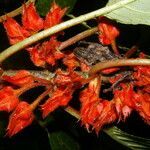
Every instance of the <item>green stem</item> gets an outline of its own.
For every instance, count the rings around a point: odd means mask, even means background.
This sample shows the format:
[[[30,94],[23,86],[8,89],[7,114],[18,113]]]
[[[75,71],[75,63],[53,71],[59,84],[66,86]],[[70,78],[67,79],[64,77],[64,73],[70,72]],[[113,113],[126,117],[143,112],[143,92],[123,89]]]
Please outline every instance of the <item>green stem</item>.
[[[73,37],[61,43],[61,44],[58,49],[61,50],[62,50],[67,47],[85,38],[92,35],[93,34],[99,30],[97,29],[99,28],[96,27],[92,28],[80,33]]]
[[[14,17],[20,14],[21,14],[22,10],[22,6],[4,15],[0,16],[0,23],[6,20],[8,16],[9,17]],[[31,3],[31,2],[35,2],[37,0],[28,0],[25,4],[27,5]]]
[[[18,97],[27,91],[35,87],[41,86],[41,84],[39,83],[31,83],[27,85],[16,90],[16,93]]]
[[[73,116],[79,120],[80,120],[80,115],[78,111],[73,108],[69,106],[64,109],[64,110],[69,113],[69,114]]]
[[[0,54],[0,63],[1,63],[7,58],[18,51],[34,43],[51,35],[61,31],[63,30],[71,27],[81,23],[83,22],[91,19],[108,13],[119,8],[124,6],[125,5],[135,1],[137,0],[122,0],[124,1],[120,1],[110,6],[105,7],[89,13],[67,21],[52,27],[42,31],[38,33],[31,36],[32,37],[27,38],[24,40],[8,48],[1,53]]]
[[[113,60],[105,62],[102,62],[98,63],[91,68],[89,72],[89,75],[92,75],[97,73],[104,69],[115,67],[126,66],[134,66],[141,65],[143,66],[148,65],[146,66],[150,65],[150,59],[122,59],[118,60]]]
[[[41,94],[30,106],[31,109],[34,110],[45,97],[52,91],[52,88],[50,86],[46,91]]]
[[[92,28],[85,22],[80,23],[85,27],[89,29]],[[67,16],[73,19],[73,18],[77,18],[75,16],[71,14],[67,14]]]

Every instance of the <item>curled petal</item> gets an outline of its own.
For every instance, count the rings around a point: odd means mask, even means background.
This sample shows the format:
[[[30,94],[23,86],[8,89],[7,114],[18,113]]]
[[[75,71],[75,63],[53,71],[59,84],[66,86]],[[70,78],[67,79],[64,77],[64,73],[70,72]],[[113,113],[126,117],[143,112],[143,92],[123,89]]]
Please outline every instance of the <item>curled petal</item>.
[[[43,53],[41,54],[44,54],[45,60],[48,64],[52,65],[52,66],[56,64],[56,61],[64,57],[64,54],[56,49],[59,47],[60,43],[56,38],[54,35],[53,37],[51,37],[49,41],[44,43],[42,47],[43,49],[42,48]]]
[[[99,89],[99,85],[98,78],[93,79],[95,80],[90,81],[88,88],[87,88],[80,93],[81,109],[80,108],[81,118],[82,124],[84,124],[89,131],[89,129],[90,126],[93,126],[94,121],[98,118],[100,111],[101,113],[102,107],[99,105],[102,99],[100,99],[98,95]]]
[[[117,118],[117,116],[115,108],[114,102],[103,100],[99,98],[95,92],[88,89],[86,89],[81,93],[80,97],[81,105],[82,103],[80,112],[81,114],[81,118],[82,124],[84,124],[89,131],[90,126],[91,127],[96,131],[97,134],[99,131],[102,127],[103,126],[109,123],[114,122]]]
[[[57,41],[56,37],[52,36],[54,37],[51,37],[49,41],[45,42],[41,45],[36,45],[35,47],[29,48],[27,49],[30,54],[31,59],[36,66],[40,66],[43,67],[47,64],[45,63],[52,65],[53,67],[56,63],[56,61],[64,57],[64,54],[57,50],[58,46],[59,48],[60,43],[61,42]]]
[[[21,87],[26,85],[30,83],[33,83],[34,81],[34,80],[31,74],[29,74],[31,73],[25,70],[22,70],[16,73],[16,74],[12,76],[4,75],[3,74],[2,79],[13,84]]]
[[[133,86],[131,85],[121,84],[121,90],[117,89],[115,89],[114,94],[114,100],[113,100],[115,104],[117,115],[118,113],[119,121],[121,120],[125,121],[126,119],[130,114],[133,108],[134,109],[135,109],[135,105],[132,99],[134,95],[135,92],[133,90]]]
[[[51,7],[51,8],[50,12],[46,15],[46,18],[44,24],[44,28],[46,29],[51,27],[57,24],[61,23],[62,19],[62,18],[64,15],[67,9],[66,8],[62,9],[59,7],[61,6],[59,6],[54,2]]]
[[[107,124],[112,123],[115,121],[116,121],[117,117],[116,111],[115,110],[115,106],[113,102],[111,101],[103,100],[105,101],[103,101],[98,105],[102,105],[101,108],[98,118],[96,118],[93,124],[93,128],[94,128],[97,134],[98,134],[98,133],[103,126]]]
[[[6,21],[4,22],[4,26],[6,30],[10,43],[10,44],[14,44],[19,42],[30,36],[30,33],[22,27],[12,18],[8,17]]]
[[[61,85],[71,85],[69,84],[77,86],[81,85],[81,81],[83,80],[83,77],[79,74],[74,71],[69,72],[65,72],[59,69],[59,70],[56,71],[57,76],[56,77],[54,80],[54,83],[60,86]]]
[[[66,106],[72,98],[72,94],[73,92],[72,88],[68,87],[66,88],[61,88],[55,89],[57,90],[53,93],[52,97],[47,100],[46,103],[41,106],[42,108],[43,114],[43,118],[44,118],[50,113],[56,109],[61,106]]]
[[[94,91],[90,91],[90,89],[85,89],[85,90],[81,92],[80,96],[81,106],[80,112],[81,114],[81,118],[82,124],[87,125],[88,125],[88,126],[93,124],[95,119],[99,116],[99,109],[100,107],[98,105],[100,101],[100,100],[97,96],[97,95]]]
[[[134,72],[133,76],[136,81],[135,80],[135,84],[138,86],[142,86],[140,87],[144,86],[148,86],[146,87],[150,86],[150,67],[148,66],[136,66],[138,67],[134,67],[135,72]]]
[[[136,108],[135,106],[135,108],[147,123],[150,124],[150,94],[146,93],[138,92],[139,93],[135,93],[133,99],[135,103]]]
[[[20,131],[26,127],[31,124],[34,118],[34,116],[31,109],[29,104],[27,102],[21,101],[23,102],[20,102],[14,111],[11,115],[9,119],[9,123],[7,128],[7,132],[6,136],[7,134],[10,138],[11,137],[16,134]]]
[[[0,90],[0,111],[4,111],[9,112],[15,109],[19,102],[19,100],[15,92],[15,90],[8,86],[6,87],[4,87],[4,88]]]
[[[34,5],[34,3],[29,4],[27,7],[24,3],[23,7],[22,20],[22,21],[24,28],[31,32],[36,32],[42,29],[43,29],[43,22],[44,22],[42,18],[40,18],[40,17],[36,11],[36,9]]]
[[[27,49],[30,55],[30,58],[34,64],[34,65],[44,67],[45,65],[45,60],[43,56],[41,55],[41,51],[38,49],[40,49],[38,45],[37,45],[33,47],[31,47]]]
[[[74,54],[72,53],[70,54],[65,56],[64,60],[63,58],[63,63],[67,66],[69,70],[73,70],[80,65],[79,64],[79,63],[76,58]]]
[[[118,35],[119,35],[119,31],[111,21],[105,17],[100,17],[100,22],[98,26],[99,32],[100,30],[99,38],[100,42],[105,45],[108,45],[112,43],[112,40],[113,42]]]

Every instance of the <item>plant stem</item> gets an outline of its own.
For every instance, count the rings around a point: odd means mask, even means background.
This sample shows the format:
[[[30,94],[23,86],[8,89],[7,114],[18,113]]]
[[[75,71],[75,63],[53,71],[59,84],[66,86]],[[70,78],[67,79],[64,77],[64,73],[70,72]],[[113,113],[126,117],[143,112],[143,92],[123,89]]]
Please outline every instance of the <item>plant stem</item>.
[[[0,23],[6,20],[8,16],[9,17],[14,17],[18,15],[22,12],[22,6],[4,15],[0,16]],[[31,2],[35,2],[37,0],[28,0],[25,4],[27,5],[31,3]]]
[[[78,17],[67,21],[52,27],[42,31],[38,33],[31,36],[32,37],[27,38],[24,40],[8,48],[2,52],[0,54],[0,63],[1,63],[7,58],[18,51],[34,43],[51,35],[61,31],[63,30],[71,27],[81,23],[83,22],[91,19],[108,13],[119,8],[124,6],[125,5],[135,1],[137,0],[122,0],[110,6],[107,6],[103,8],[97,10]]]
[[[42,100],[47,96],[52,89],[50,86],[46,91],[41,94],[30,106],[31,109],[33,110],[38,106],[41,101]]]
[[[119,52],[117,47],[116,40],[114,39],[111,44],[112,49],[116,55],[119,55]]]
[[[37,79],[40,79],[38,78],[43,79],[48,82],[48,80],[51,80],[55,75],[55,73],[53,73],[47,70],[28,70],[26,71],[30,72],[31,75]],[[17,70],[6,70],[2,72],[1,76],[8,75],[9,76],[13,76],[18,72],[20,71]]]
[[[85,27],[89,29],[92,28],[85,22],[80,23]],[[67,14],[67,16],[73,19],[73,18],[77,18],[75,16],[71,14]]]
[[[93,34],[99,30],[97,29],[99,28],[96,27],[92,28],[80,33],[73,37],[69,39],[64,42],[62,42],[58,49],[61,50],[62,50],[71,45],[77,42],[78,41],[79,41],[87,37],[92,35]]]
[[[64,110],[69,113],[69,114],[73,116],[79,120],[80,120],[80,115],[78,111],[73,108],[69,106],[64,109]]]
[[[144,66],[146,65],[150,65],[150,59],[122,59],[118,60],[113,60],[105,62],[102,62],[98,63],[91,68],[89,72],[89,75],[92,75],[97,73],[104,69],[109,68],[115,67],[126,66],[135,66],[140,65]]]
[[[135,45],[130,48],[132,49],[130,49],[125,53],[125,57],[128,58],[132,56],[138,49],[139,48],[138,45]]]
[[[31,83],[25,86],[20,88],[21,89],[16,90],[16,94],[19,96],[26,92],[27,91],[33,88],[38,86],[42,86],[42,84],[38,83]]]

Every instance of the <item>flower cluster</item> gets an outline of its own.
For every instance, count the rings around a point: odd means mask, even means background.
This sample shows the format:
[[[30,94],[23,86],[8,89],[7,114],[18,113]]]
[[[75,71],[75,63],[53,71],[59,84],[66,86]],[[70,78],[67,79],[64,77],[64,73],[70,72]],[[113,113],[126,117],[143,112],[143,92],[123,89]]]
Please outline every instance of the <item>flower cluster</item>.
[[[9,120],[9,124],[7,130],[7,134],[8,136],[12,136],[31,123],[33,119],[32,109],[30,108],[28,103],[24,101],[21,101],[20,97],[19,96],[28,89],[32,88],[36,83],[32,76],[28,71],[22,70],[13,76],[9,76],[5,75],[2,76],[3,81],[11,83],[11,85],[9,86],[4,86],[0,91],[0,110],[3,111],[9,112],[13,112],[10,116]],[[27,110],[27,114],[26,112]]]
[[[5,111],[11,113],[7,130],[7,135],[10,137],[14,135],[32,123],[35,117],[33,112],[39,105],[41,108],[43,118],[47,117],[53,111],[58,108],[67,106],[71,100],[74,92],[78,89],[81,91],[79,97],[81,105],[80,112],[81,120],[81,124],[85,126],[89,130],[95,130],[97,134],[104,125],[115,122],[124,121],[133,111],[137,111],[146,123],[150,124],[150,66],[140,66],[130,67],[130,78],[127,80],[123,80],[124,72],[128,70],[125,69],[120,72],[121,68],[112,68],[106,69],[101,72],[102,74],[112,86],[109,90],[112,90],[113,96],[112,100],[103,99],[101,96],[104,92],[100,84],[106,84],[101,75],[95,75],[91,77],[84,76],[85,71],[87,73],[91,67],[80,60],[75,56],[73,52],[67,53],[61,53],[58,49],[61,43],[57,39],[59,33],[50,37],[49,41],[26,48],[30,55],[31,59],[35,65],[45,68],[47,64],[54,66],[57,60],[62,59],[63,68],[62,66],[55,68],[53,72],[54,76],[50,79],[44,79],[37,75],[25,70],[20,71],[12,76],[8,75],[2,74],[1,79],[3,85],[0,90],[0,111]],[[32,3],[27,6],[23,4],[22,22],[22,26],[17,23],[14,19],[8,17],[6,22],[4,24],[10,43],[14,44],[21,41],[35,33],[41,30],[49,28],[61,22],[67,8],[62,9],[55,3],[53,3],[50,10],[46,16],[45,20],[39,16],[33,3]],[[101,17],[98,27],[100,31],[99,38],[102,44],[112,44],[119,33],[118,29],[107,18]],[[41,86],[45,87],[45,91],[40,95],[30,104],[19,97],[25,92],[37,86]],[[141,57],[145,57],[144,53]],[[44,103],[40,102],[44,99]]]
[[[86,127],[88,129],[91,127],[96,130],[97,134],[98,133],[102,126],[109,123],[116,121],[118,122],[121,121],[125,121],[127,117],[131,114],[132,111],[137,111],[145,121],[149,124],[150,124],[150,89],[149,91],[150,78],[149,74],[146,73],[149,72],[150,67],[145,67],[137,66],[139,67],[134,67],[135,72],[132,74],[133,82],[129,82],[125,83],[121,82],[118,86],[120,88],[116,88],[113,90],[114,98],[110,101],[99,98],[99,94],[96,93],[96,86],[94,86],[99,84],[99,82],[97,81],[91,81],[89,84],[88,88],[81,92],[80,98],[82,106],[81,109],[81,120],[82,122]],[[115,83],[118,79],[118,77],[112,77],[115,78],[110,80],[111,83]],[[146,68],[147,71],[143,72]],[[139,74],[140,71],[140,76]]]
[[[63,17],[67,9],[66,8],[62,9],[54,2],[52,5],[50,10],[46,16],[45,20],[42,19],[38,14],[34,5],[34,3],[30,3],[27,7],[25,4],[23,5],[22,22],[22,26],[15,20],[13,18],[9,18],[8,16],[7,20],[4,22],[4,26],[6,30],[10,43],[10,44],[14,44],[19,42],[32,35],[41,30],[49,28],[55,25],[60,23],[62,21],[62,17]],[[40,45],[41,44],[38,44],[32,47],[28,47],[27,50],[30,54],[31,59],[33,63],[37,66],[44,67],[46,64],[47,63],[53,66],[56,62],[56,60],[63,58],[64,54],[57,50],[60,44],[60,43],[57,39],[58,34],[52,36],[49,41],[45,42]]]

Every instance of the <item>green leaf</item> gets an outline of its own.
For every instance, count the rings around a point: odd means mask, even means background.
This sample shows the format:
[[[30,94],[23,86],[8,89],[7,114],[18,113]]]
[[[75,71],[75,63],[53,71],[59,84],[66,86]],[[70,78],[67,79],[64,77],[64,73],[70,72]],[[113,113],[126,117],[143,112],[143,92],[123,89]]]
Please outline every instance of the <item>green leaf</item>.
[[[49,140],[51,147],[52,150],[61,150],[59,149],[66,150],[79,150],[79,145],[73,138],[63,131],[57,131],[50,133],[47,131],[48,133]]]
[[[104,129],[105,134],[106,133],[113,139],[119,143],[133,150],[149,150],[150,148],[150,139],[140,137],[129,134],[123,131],[116,127],[110,127],[112,128]]]
[[[54,0],[37,0],[36,5],[37,9],[40,14],[40,15],[45,16],[50,9],[50,7],[52,3]],[[73,8],[77,0],[55,0],[56,3],[63,8],[65,7],[69,8],[68,9],[67,13],[69,13]]]
[[[109,18],[117,21],[121,23],[128,24],[141,24],[150,25],[150,0],[137,0],[124,6],[118,9],[111,12],[106,15],[105,16]],[[122,0],[109,0],[109,3],[108,1],[107,6],[114,4]]]

